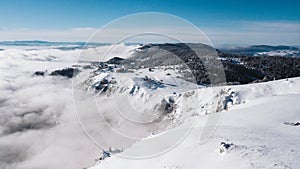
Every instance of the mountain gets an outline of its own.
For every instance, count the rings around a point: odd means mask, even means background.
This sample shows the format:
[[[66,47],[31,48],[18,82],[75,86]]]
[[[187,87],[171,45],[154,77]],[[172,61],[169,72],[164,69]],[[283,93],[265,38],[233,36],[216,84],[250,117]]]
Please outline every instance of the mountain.
[[[99,102],[109,107],[103,108],[110,111],[103,114],[105,119],[110,119],[112,115],[115,120],[109,122],[110,126],[128,138],[138,138],[133,141],[115,136],[114,140],[122,140],[128,144],[124,148],[116,141],[101,146],[106,146],[92,169],[108,168],[112,169],[124,166],[131,168],[165,168],[169,169],[188,168],[232,168],[236,165],[240,168],[295,168],[300,164],[296,159],[300,153],[295,147],[300,146],[293,140],[299,140],[299,135],[296,129],[300,123],[296,117],[300,106],[286,106],[291,104],[295,105],[300,96],[300,78],[291,78],[299,75],[299,59],[295,58],[268,56],[242,56],[214,51],[211,47],[201,44],[149,44],[137,48],[130,58],[113,57],[108,61],[92,64],[87,71],[93,71],[92,75],[86,80],[80,82],[86,90],[96,95]],[[210,63],[215,60],[211,56],[215,56],[222,65],[228,82],[235,82],[245,84],[241,85],[228,86],[224,83],[208,87],[201,78],[209,78],[205,64]],[[118,119],[116,113],[112,105],[117,105],[117,109],[122,111],[122,116]],[[259,79],[253,77],[260,77],[264,83],[248,84]],[[274,78],[285,79],[276,81],[266,82]],[[84,78],[79,74],[74,81]],[[201,77],[195,81],[190,77],[196,76]],[[110,103],[109,98],[114,98],[114,104]],[[125,115],[125,122],[121,117]],[[81,71],[86,71],[82,66]]]
[[[142,139],[120,153],[115,154],[111,152],[111,156],[96,162],[95,166],[88,169],[118,169],[124,167],[132,169],[137,169],[142,168],[146,169],[159,168],[173,169],[186,168],[192,169],[201,168],[216,168],[227,169],[237,167],[243,169],[274,168],[289,168],[296,169],[300,164],[298,159],[300,156],[299,145],[300,137],[298,130],[299,124],[298,112],[300,108],[296,101],[300,99],[300,78],[293,78],[288,80],[283,80],[254,84],[231,86],[215,87],[214,90],[222,90],[224,94],[219,95],[215,98],[205,94],[211,89],[207,88],[194,89],[189,92],[193,94],[183,98],[185,101],[192,100],[203,100],[198,102],[193,102],[183,105],[178,105],[177,110],[185,108],[183,114],[190,114],[180,118],[181,124],[160,134],[154,134]],[[204,106],[201,110],[196,108],[205,105],[207,96],[211,99],[210,101],[215,102],[217,98],[222,99],[230,98],[228,106],[217,113],[205,115],[204,111],[209,111],[209,107]],[[190,132],[182,141],[175,142],[168,142],[170,138],[177,138],[181,131],[188,131],[189,124],[193,121],[197,121]],[[207,132],[207,125],[218,126],[214,133],[206,137],[202,134]],[[131,127],[126,130],[133,130]],[[222,117],[222,121],[218,122]],[[209,120],[214,119],[218,121]]]
[[[251,45],[253,46],[243,47],[238,47],[222,48],[219,50],[225,53],[235,54],[239,55],[252,56],[277,56],[296,57],[300,57],[300,51],[298,47],[288,46],[278,45],[280,46],[261,45]]]
[[[126,67],[131,68],[142,68],[140,67],[148,68],[169,65],[182,65],[181,71],[191,72],[183,74],[183,78],[191,80],[199,84],[210,84],[231,83],[244,84],[253,82],[273,80],[300,76],[300,58],[295,58],[278,56],[267,56],[263,57],[253,56],[240,56],[236,54],[221,52],[209,46],[202,44],[177,44],[151,44],[142,46],[134,53],[132,57],[125,60],[121,63]],[[256,48],[274,48],[269,46],[263,45],[265,46],[256,46]],[[285,49],[290,47],[282,46],[275,48]],[[214,80],[212,76],[217,73],[218,75]],[[216,79],[220,77],[225,76],[226,79]],[[211,82],[212,78],[215,82]]]
[[[81,82],[87,91],[96,95],[98,102],[104,104],[109,113],[103,113],[104,119],[109,119],[113,116],[115,120],[108,120],[109,126],[121,133],[108,143],[103,145],[104,148],[95,165],[89,169],[108,168],[112,169],[124,166],[131,168],[166,168],[170,169],[187,168],[232,168],[236,165],[240,168],[295,168],[300,164],[296,159],[300,153],[296,148],[299,144],[293,140],[299,140],[299,135],[296,129],[300,123],[296,117],[300,107],[295,105],[300,97],[300,78],[295,78],[266,82],[273,79],[263,79],[262,83],[228,86],[224,83],[220,86],[214,85],[209,87],[201,83],[196,84],[189,77],[198,73],[207,72],[204,62],[211,63],[213,54],[217,54],[217,58],[224,67],[226,76],[235,75],[238,83],[243,83],[241,77],[261,75],[266,76],[275,76],[279,78],[286,78],[290,76],[299,76],[299,59],[295,58],[265,56],[261,57],[243,57],[236,55],[229,55],[222,53],[210,53],[211,47],[200,44],[151,44],[138,47],[131,57],[122,59],[114,57],[107,61],[91,65],[95,69],[87,70],[94,73],[86,80]],[[190,49],[200,50],[200,60],[196,59],[195,51]],[[114,140],[123,140],[122,144],[127,143],[127,146],[121,146],[119,142]],[[79,74],[74,81],[84,78]],[[122,110],[122,115],[118,118],[118,110]],[[112,97],[115,103],[109,102]],[[112,109],[117,104],[117,110]],[[196,67],[202,70],[192,69]],[[81,71],[85,71],[82,66]],[[286,106],[292,104],[296,106]]]

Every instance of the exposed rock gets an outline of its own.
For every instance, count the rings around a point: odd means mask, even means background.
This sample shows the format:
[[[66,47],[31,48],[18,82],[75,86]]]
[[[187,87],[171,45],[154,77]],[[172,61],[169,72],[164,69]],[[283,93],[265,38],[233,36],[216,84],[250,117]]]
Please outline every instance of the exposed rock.
[[[222,154],[229,152],[234,146],[234,144],[233,143],[229,143],[221,142],[221,144],[219,148],[219,153]]]
[[[159,111],[162,112],[164,113],[162,114],[167,114],[171,113],[174,109],[175,108],[175,104],[173,103],[168,102],[167,100],[163,99],[161,103],[158,108]]]
[[[144,83],[144,84],[147,88],[151,89],[164,88],[165,86],[163,83],[153,78],[151,78],[147,76],[146,75],[144,79],[143,77]]]
[[[295,123],[291,122],[285,122],[282,124],[293,126],[300,126],[300,122],[293,122]]]
[[[134,95],[139,91],[140,87],[136,85],[134,85],[131,89],[129,93],[130,95]]]
[[[45,76],[45,73],[47,72],[41,71],[37,71],[32,74],[35,76]]]
[[[95,68],[91,65],[85,65],[81,68],[86,69],[92,69]]]
[[[235,92],[230,89],[232,88],[230,88],[226,91],[225,92],[225,99],[223,103],[224,107],[223,106],[224,110],[228,110],[229,107],[236,104],[240,104],[239,95]]]
[[[169,102],[171,103],[175,103],[175,98],[172,96],[169,97]],[[176,94],[176,93],[175,92],[175,94]]]
[[[104,78],[105,79],[103,79],[99,82],[97,82],[94,86],[96,90],[102,90],[102,92],[103,92],[107,91],[109,83],[109,81],[108,80]]]
[[[117,65],[121,63],[124,59],[119,57],[113,57],[113,58],[107,61],[106,63],[109,64],[116,64]]]
[[[53,76],[57,76],[57,75],[69,78],[71,78],[75,76],[76,76],[76,74],[80,71],[76,68],[63,68],[65,69],[57,70],[56,70],[50,73],[52,74],[49,75]]]
[[[104,62],[100,62],[98,65],[98,69],[103,69],[108,68],[108,64],[107,64]]]
[[[101,153],[99,158],[100,162],[101,160],[105,160],[107,158],[111,156],[110,152],[106,151],[102,151],[102,153]]]

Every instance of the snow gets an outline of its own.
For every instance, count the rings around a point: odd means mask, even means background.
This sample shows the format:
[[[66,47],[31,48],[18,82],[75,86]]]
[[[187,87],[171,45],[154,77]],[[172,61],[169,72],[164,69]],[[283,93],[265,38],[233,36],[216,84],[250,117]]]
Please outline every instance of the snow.
[[[150,158],[136,159],[123,158],[122,154],[140,154],[140,151],[147,151],[147,149],[158,149],[163,145],[169,145],[168,141],[173,139],[171,137],[178,134],[172,134],[184,129],[184,124],[178,127],[167,131],[160,135],[141,140],[131,147],[127,149],[120,155],[113,156],[97,164],[89,169],[101,169],[128,168],[132,169],[139,168],[167,168],[171,169],[176,168],[219,168],[284,168],[298,168],[300,164],[299,160],[300,154],[298,147],[300,147],[299,127],[285,125],[282,123],[300,121],[300,117],[299,113],[300,107],[298,103],[300,96],[300,78],[292,78],[294,79],[283,80],[257,84],[225,87],[235,91],[240,100],[240,104],[234,105],[227,110],[222,111],[222,119],[217,129],[207,142],[203,143],[200,142],[200,136],[208,116],[194,116],[196,123],[191,132],[182,142],[169,151]],[[225,153],[220,154],[219,149],[221,142],[233,143],[233,147]],[[207,89],[197,89],[201,91]],[[210,116],[215,116],[215,113]]]
[[[298,56],[300,52],[297,50],[273,50],[275,51],[263,52],[258,52],[253,55],[254,56],[282,56],[291,57]]]

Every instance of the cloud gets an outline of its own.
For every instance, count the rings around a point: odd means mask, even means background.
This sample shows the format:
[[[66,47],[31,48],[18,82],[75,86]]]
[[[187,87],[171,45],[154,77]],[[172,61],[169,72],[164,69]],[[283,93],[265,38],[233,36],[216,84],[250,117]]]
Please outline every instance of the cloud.
[[[271,31],[283,31],[281,30],[288,32],[298,32],[299,34],[300,27],[300,23],[296,22],[291,22],[277,21],[270,21],[268,22],[243,22],[244,26],[245,27],[249,29],[251,31]]]
[[[237,22],[223,23],[217,28],[207,27],[203,29],[214,44],[259,44],[282,45],[299,45],[300,43],[299,36],[300,38],[300,23],[296,22],[292,22],[278,21],[279,22],[269,21],[262,22],[254,21],[241,21]]]
[[[95,60],[109,50],[111,46],[101,46],[93,48],[68,50],[60,50],[53,47],[9,47],[4,50],[0,51],[0,153],[0,169],[56,169],[60,168],[73,169],[80,169],[94,165],[94,160],[99,156],[101,149],[89,140],[82,130],[77,120],[74,107],[72,95],[72,80],[63,77],[49,76],[42,77],[31,75],[38,70],[48,70],[48,72],[57,69],[68,67],[76,62],[77,57],[83,52],[86,60],[90,56]],[[105,123],[98,120],[98,115],[96,105],[89,106],[85,103],[91,103],[92,97],[81,97],[76,102],[82,106],[85,113],[80,115],[82,118],[90,120],[97,120],[90,124],[90,129],[101,138],[104,138],[103,134],[112,135],[110,131],[103,127]],[[128,56],[133,47],[122,44],[116,46],[115,50],[109,57],[116,55]]]
[[[58,41],[86,41],[92,34],[95,30],[92,28],[73,28],[75,29],[61,30],[45,30],[25,29],[12,29],[8,30],[8,29],[4,30],[0,30],[0,41],[4,41],[25,40],[37,40]]]
[[[87,139],[78,124],[74,110],[72,99],[72,91],[71,80],[59,77],[46,76],[44,77],[32,76],[33,72],[37,70],[51,70],[63,67],[70,66],[76,56],[74,51],[65,51],[54,49],[41,49],[37,50],[17,49],[6,49],[0,52],[0,118],[0,168],[5,169],[35,169],[40,168],[49,169],[64,168],[81,169],[93,164],[94,160],[101,151]],[[42,59],[50,55],[55,55],[57,59],[53,60]],[[35,59],[37,54],[40,59]]]
[[[81,41],[108,42],[110,43],[118,41],[129,36],[132,36],[138,33],[155,33],[152,35],[146,34],[127,39],[130,42],[141,42],[148,43],[169,41],[170,42],[182,41],[187,42],[192,42],[209,43],[209,39],[215,44],[274,44],[299,45],[300,41],[300,22],[282,21],[226,21],[216,21],[215,25],[207,25],[203,24],[200,28],[204,34],[202,34],[190,25],[186,24],[181,25],[173,23],[171,25],[153,26],[150,25],[146,26],[142,24],[131,25],[121,24],[117,24],[100,29],[91,27],[85,27],[73,28],[65,30],[48,30],[18,29],[0,29],[0,41],[13,40],[36,40],[59,41]],[[166,37],[158,36],[160,34],[167,35]],[[209,38],[208,40],[205,35]]]
[[[98,30],[96,28],[88,27],[82,27],[78,28],[73,28],[70,30],[75,31],[83,31],[94,32]]]

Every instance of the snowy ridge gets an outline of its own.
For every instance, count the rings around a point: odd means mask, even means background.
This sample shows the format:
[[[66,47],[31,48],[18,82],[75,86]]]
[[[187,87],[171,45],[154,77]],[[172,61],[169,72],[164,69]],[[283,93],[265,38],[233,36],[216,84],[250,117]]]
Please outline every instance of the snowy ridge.
[[[166,154],[152,158],[140,160],[131,160],[122,158],[117,156],[113,156],[99,163],[89,169],[108,169],[121,168],[125,166],[132,169],[137,168],[166,168],[171,169],[176,168],[236,168],[291,168],[296,169],[300,164],[298,160],[300,156],[300,151],[296,148],[300,146],[299,139],[299,132],[297,127],[285,125],[284,122],[300,121],[299,114],[300,106],[296,103],[300,96],[300,78],[294,78],[292,79],[282,80],[264,83],[238,86],[224,87],[233,92],[229,92],[228,100],[240,105],[230,107],[227,111],[223,109],[223,118],[217,130],[209,140],[204,144],[200,144],[199,137],[205,121],[209,117],[205,116],[193,116],[197,122],[196,126],[187,138],[183,142]],[[136,147],[153,147],[158,146],[163,140],[158,139],[154,142],[143,140],[137,143],[132,147],[123,152],[130,151]],[[232,143],[230,148],[224,153],[220,153],[219,148],[221,142],[227,142]],[[202,91],[210,89],[207,88],[203,89],[199,89],[194,92],[200,94]],[[172,133],[173,129],[168,131],[164,134]],[[184,125],[177,128],[178,131]],[[196,113],[199,110],[194,109]]]
[[[89,78],[80,84],[91,94],[97,96],[99,100],[109,97],[115,98],[117,101],[121,98],[129,97],[131,101],[131,105],[137,106],[140,112],[144,112],[143,116],[153,115],[157,118],[161,120],[161,113],[168,116],[168,121],[174,121],[169,125],[179,125],[192,116],[201,115],[205,115],[227,109],[230,105],[238,103],[237,99],[237,94],[230,89],[225,89],[221,88],[212,89],[183,80],[175,69],[168,69],[155,67],[150,70],[144,69],[131,70],[131,72],[125,73],[118,73],[118,69],[116,68],[103,69],[94,71],[93,75]],[[165,126],[169,122],[164,122],[159,125]],[[121,111],[127,111],[124,107]],[[121,103],[116,103],[120,106],[121,106]],[[156,113],[151,113],[152,110]],[[82,79],[80,76],[78,79]]]

